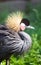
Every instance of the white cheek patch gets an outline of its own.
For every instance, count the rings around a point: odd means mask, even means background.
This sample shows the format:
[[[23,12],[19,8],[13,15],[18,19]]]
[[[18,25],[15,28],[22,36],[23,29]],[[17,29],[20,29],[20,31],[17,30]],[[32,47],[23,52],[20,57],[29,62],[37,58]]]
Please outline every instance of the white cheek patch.
[[[25,27],[25,24],[24,23],[20,23],[22,24],[20,25]]]
[[[21,30],[24,30],[25,28],[25,24],[23,23],[22,22],[20,26]]]

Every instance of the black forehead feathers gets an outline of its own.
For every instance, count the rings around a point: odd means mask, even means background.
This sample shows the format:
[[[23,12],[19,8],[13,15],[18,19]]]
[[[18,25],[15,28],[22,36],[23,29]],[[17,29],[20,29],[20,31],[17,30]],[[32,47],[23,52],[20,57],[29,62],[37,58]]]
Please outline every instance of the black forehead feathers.
[[[29,20],[25,18],[24,18],[20,21],[23,23],[27,26],[31,25],[30,24]]]

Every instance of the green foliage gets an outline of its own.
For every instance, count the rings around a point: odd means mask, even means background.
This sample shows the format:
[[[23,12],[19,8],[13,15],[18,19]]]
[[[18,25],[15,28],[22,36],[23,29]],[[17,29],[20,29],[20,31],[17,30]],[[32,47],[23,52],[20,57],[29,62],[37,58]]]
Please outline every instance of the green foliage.
[[[7,16],[9,13],[9,12],[5,10],[6,11],[0,12],[0,24],[4,24],[6,22],[4,21]]]
[[[32,9],[31,6],[31,0],[29,0],[26,5],[25,9],[25,13],[27,14],[32,11],[30,10]]]
[[[13,56],[10,58],[10,65],[41,65],[41,7],[39,6],[38,8],[33,8],[31,12],[27,15],[23,16],[29,19],[30,20],[30,24],[35,27],[35,30],[24,30],[31,35],[32,39],[32,45],[30,49],[25,55],[18,58],[17,58]],[[8,13],[9,12],[3,12],[0,16],[0,20],[2,24],[3,22],[6,17]],[[1,65],[5,65],[5,61],[3,61]],[[40,7],[40,10],[39,8]]]

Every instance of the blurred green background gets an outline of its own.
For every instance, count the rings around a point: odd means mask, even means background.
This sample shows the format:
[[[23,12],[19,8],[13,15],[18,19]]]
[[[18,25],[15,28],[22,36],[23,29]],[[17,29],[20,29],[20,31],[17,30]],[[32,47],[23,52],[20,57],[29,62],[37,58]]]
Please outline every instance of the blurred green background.
[[[35,27],[35,30],[28,30],[30,29],[26,30],[24,31],[26,32],[31,36],[32,40],[32,47],[30,49],[25,55],[18,58],[17,58],[13,56],[11,56],[10,61],[10,65],[41,65],[41,3],[33,4],[31,2],[30,0],[27,5],[26,3],[26,6],[24,10],[21,11],[24,13],[24,17],[30,20],[30,24]],[[13,11],[14,13],[14,10],[10,11],[8,10],[8,6],[7,8],[5,7],[6,8],[2,7],[4,8],[3,11],[1,6],[0,13],[0,24],[4,24],[5,19],[8,15],[10,13]],[[1,65],[5,65],[5,59],[1,64]],[[0,3],[0,6],[4,4]],[[17,11],[16,8],[15,10]],[[7,5],[8,5],[8,4],[7,3]],[[2,10],[2,11],[1,12],[1,10]]]

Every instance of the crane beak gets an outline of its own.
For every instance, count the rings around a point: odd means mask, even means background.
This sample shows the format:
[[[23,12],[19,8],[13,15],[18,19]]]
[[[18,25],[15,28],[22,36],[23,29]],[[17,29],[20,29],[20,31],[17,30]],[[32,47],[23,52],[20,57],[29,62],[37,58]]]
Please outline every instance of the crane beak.
[[[36,29],[34,27],[29,25],[30,26],[26,26],[26,28],[31,29]]]

